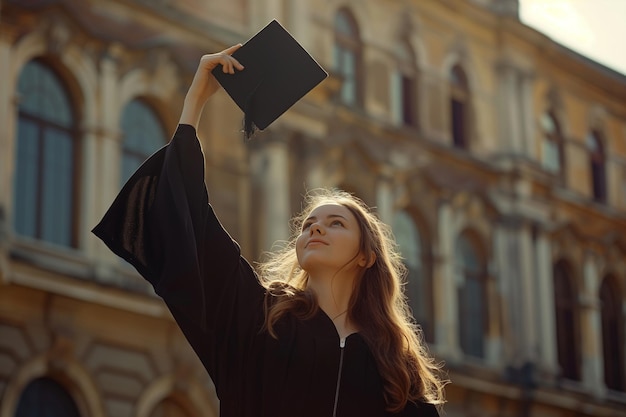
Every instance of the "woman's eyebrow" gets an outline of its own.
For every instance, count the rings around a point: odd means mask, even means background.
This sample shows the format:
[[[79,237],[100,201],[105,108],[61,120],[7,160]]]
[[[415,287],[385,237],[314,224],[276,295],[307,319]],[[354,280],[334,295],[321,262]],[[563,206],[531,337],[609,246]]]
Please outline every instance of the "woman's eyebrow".
[[[347,218],[339,214],[330,214],[325,218],[340,218],[346,220],[347,220]],[[311,216],[306,219],[305,218],[305,222],[311,220],[317,220],[317,217],[315,216]]]

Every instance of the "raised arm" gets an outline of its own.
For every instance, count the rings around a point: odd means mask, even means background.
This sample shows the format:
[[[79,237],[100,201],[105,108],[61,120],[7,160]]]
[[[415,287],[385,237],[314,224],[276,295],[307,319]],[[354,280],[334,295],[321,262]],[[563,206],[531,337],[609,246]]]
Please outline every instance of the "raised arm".
[[[211,72],[217,65],[222,65],[222,70],[226,73],[234,74],[236,70],[243,70],[244,68],[231,54],[241,47],[240,43],[218,53],[203,55],[185,99],[179,123],[190,125],[197,129],[201,113],[206,102],[219,88],[219,84]]]
[[[238,49],[237,45],[218,53],[203,56],[185,100],[178,128],[169,144],[158,151],[142,164],[124,186],[101,221],[92,231],[115,253],[133,265],[153,286],[156,292],[167,304],[184,333],[209,372],[217,387],[221,387],[225,377],[231,374],[234,365],[241,362],[250,339],[256,336],[262,324],[264,291],[247,261],[241,257],[239,246],[221,225],[209,203],[209,198],[204,181],[204,158],[200,144],[196,136],[196,129],[205,102],[220,87],[210,71],[221,64],[225,72],[232,73],[243,68],[230,54]]]

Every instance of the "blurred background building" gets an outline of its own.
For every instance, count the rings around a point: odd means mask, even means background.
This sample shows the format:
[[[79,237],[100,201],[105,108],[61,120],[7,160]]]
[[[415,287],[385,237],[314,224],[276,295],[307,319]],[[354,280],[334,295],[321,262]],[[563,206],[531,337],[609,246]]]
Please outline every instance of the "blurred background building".
[[[216,211],[250,260],[258,260],[276,241],[289,236],[288,218],[300,209],[302,193],[319,186],[339,186],[359,196],[393,227],[410,272],[407,291],[432,353],[446,364],[449,377],[447,416],[626,416],[626,77],[557,44],[519,21],[517,0],[1,0],[0,9],[0,417],[47,415],[51,416],[138,417],[218,416],[217,397],[210,381],[162,303],[132,268],[112,255],[90,232],[132,171],[174,133],[185,92],[201,55],[244,41],[273,18],[278,19],[332,75],[253,141],[242,141],[241,112],[222,91],[208,103],[198,132],[206,157],[206,179]]]

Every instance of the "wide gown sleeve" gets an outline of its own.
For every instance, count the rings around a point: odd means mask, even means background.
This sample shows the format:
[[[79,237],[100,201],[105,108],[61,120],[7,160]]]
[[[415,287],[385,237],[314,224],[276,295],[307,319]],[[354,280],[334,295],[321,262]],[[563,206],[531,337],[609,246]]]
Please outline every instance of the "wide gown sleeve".
[[[103,218],[93,231],[112,251],[133,265],[144,278],[151,283],[157,294],[163,298],[183,332],[213,379],[219,394],[221,385],[230,386],[232,382],[221,384],[223,379],[241,366],[248,354],[246,350],[262,325],[264,291],[249,264],[241,256],[239,246],[224,229],[213,212],[204,181],[204,159],[194,128],[188,125],[180,125],[170,143],[151,156],[135,173],[124,186]]]

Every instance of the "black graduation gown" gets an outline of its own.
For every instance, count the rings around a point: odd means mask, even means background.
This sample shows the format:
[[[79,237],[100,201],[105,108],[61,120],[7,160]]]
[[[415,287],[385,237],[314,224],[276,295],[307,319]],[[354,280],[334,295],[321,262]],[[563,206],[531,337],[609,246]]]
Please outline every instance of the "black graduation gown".
[[[345,416],[386,416],[382,383],[375,361],[367,345],[358,333],[348,337],[343,348],[333,323],[320,308],[311,320],[298,320],[289,314],[277,323],[278,340],[262,331],[264,291],[249,263],[241,256],[239,246],[221,226],[210,205],[204,181],[204,159],[194,128],[188,125],[180,125],[170,143],[151,156],[128,181],[93,232],[115,253],[131,263],[163,299],[214,382],[220,402],[221,416],[320,417]],[[423,403],[408,403],[401,416],[433,417],[438,415],[434,405]]]

